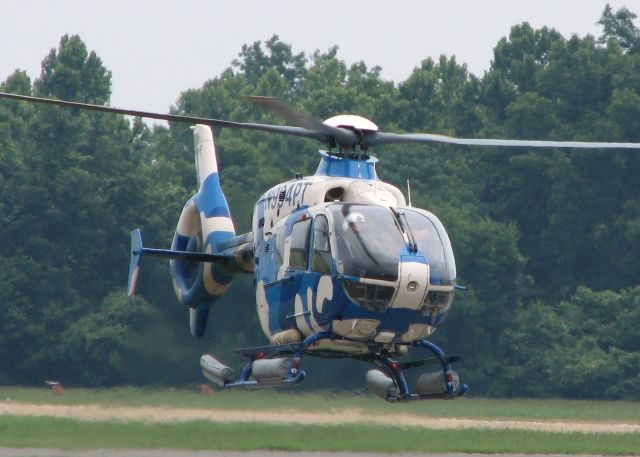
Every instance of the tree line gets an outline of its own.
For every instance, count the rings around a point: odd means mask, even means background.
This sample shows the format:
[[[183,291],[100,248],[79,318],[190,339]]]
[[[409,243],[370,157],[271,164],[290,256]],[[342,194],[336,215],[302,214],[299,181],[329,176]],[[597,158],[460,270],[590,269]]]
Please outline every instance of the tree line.
[[[0,194],[2,243],[0,247],[0,384],[38,384],[55,377],[70,385],[183,385],[199,381],[198,356],[206,350],[235,363],[230,348],[266,344],[255,315],[251,278],[236,280],[228,294],[215,305],[207,337],[198,341],[187,334],[187,312],[174,299],[165,262],[146,261],[138,297],[129,300],[124,291],[129,253],[129,230],[141,226],[148,246],[168,247],[182,206],[195,190],[191,132],[184,124],[150,128],[139,119],[130,122],[119,116],[2,100],[0,104]],[[472,148],[447,145],[394,145],[375,149],[380,178],[403,188],[407,178],[411,178],[413,204],[436,212],[448,229],[456,255],[459,279],[469,290],[458,294],[447,322],[435,335],[436,342],[463,358],[458,370],[478,394],[500,396],[563,396],[573,398],[640,398],[640,155],[631,151]],[[404,82],[383,80],[379,67],[339,60],[337,47],[307,55],[276,37],[243,46],[238,56],[223,73],[179,96],[171,112],[246,122],[281,122],[243,100],[245,95],[277,96],[320,119],[348,112],[371,118],[385,131],[434,132],[458,136],[597,141],[640,141],[640,33],[631,10],[606,7],[600,19],[601,36],[565,37],[553,29],[516,25],[495,47],[491,68],[481,76],[473,75],[453,57],[423,60]],[[317,144],[307,139],[223,129],[216,131],[222,182],[239,232],[249,231],[252,206],[264,190],[299,173],[312,174],[318,163]],[[40,76],[33,81],[19,69],[2,81],[2,91],[102,104],[110,102],[111,74],[78,36],[64,36],[44,59]],[[365,367],[319,362],[311,364],[311,377],[338,386],[338,372],[349,388],[363,385]]]

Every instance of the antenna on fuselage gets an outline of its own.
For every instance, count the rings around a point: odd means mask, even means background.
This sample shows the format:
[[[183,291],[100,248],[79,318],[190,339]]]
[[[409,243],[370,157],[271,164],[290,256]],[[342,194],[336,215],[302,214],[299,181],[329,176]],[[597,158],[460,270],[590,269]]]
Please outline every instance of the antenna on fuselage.
[[[407,183],[408,201],[408,206],[411,207],[412,207],[411,198],[410,181],[409,177],[408,179],[407,177]]]

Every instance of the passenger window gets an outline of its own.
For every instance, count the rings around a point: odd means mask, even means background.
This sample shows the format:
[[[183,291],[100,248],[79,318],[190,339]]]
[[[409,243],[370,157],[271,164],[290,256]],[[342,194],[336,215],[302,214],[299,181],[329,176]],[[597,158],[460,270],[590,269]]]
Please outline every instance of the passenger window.
[[[328,229],[328,223],[326,217],[322,215],[320,215],[315,218],[314,225],[314,231],[312,261],[311,269],[318,272],[327,273],[331,273],[331,254]]]
[[[293,226],[291,236],[289,262],[289,266],[295,268],[301,268],[306,269],[308,259],[307,254],[309,234],[311,219],[296,222]]]

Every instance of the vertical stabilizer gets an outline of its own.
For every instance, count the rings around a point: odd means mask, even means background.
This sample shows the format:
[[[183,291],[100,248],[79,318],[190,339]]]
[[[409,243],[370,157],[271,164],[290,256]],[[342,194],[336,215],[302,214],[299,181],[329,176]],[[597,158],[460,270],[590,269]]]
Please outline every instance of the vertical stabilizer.
[[[199,191],[202,182],[213,173],[218,173],[218,168],[212,129],[208,126],[199,124],[192,127],[194,137],[195,155],[195,160],[197,179],[197,186]]]

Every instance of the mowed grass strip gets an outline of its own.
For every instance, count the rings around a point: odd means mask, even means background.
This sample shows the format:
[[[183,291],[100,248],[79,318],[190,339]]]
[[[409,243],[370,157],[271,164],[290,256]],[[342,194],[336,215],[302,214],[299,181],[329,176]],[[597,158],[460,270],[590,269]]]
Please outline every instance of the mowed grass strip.
[[[390,404],[376,397],[363,393],[335,392],[321,393],[271,390],[261,391],[231,391],[217,392],[211,396],[205,396],[192,389],[145,389],[132,387],[101,389],[66,389],[62,397],[54,398],[49,390],[41,388],[0,387],[0,400],[36,404],[59,404],[70,405],[93,404],[109,406],[150,406],[261,411],[296,410],[306,412],[328,412],[349,409],[357,409],[373,414],[413,414],[433,417],[495,419],[602,421],[640,423],[640,402],[626,401],[589,401],[550,399],[494,399],[466,397],[451,401],[428,401],[403,404]]]
[[[555,433],[477,429],[473,430],[429,430],[408,428],[351,425],[325,426],[274,425],[255,423],[220,424],[202,421],[168,424],[101,422],[84,422],[66,419],[1,416],[0,421],[0,441],[3,447],[25,447],[71,449],[123,448],[217,450],[256,450],[263,449],[293,451],[375,451],[385,453],[411,452],[516,453],[631,455],[640,453],[640,434],[598,435],[575,433]]]

